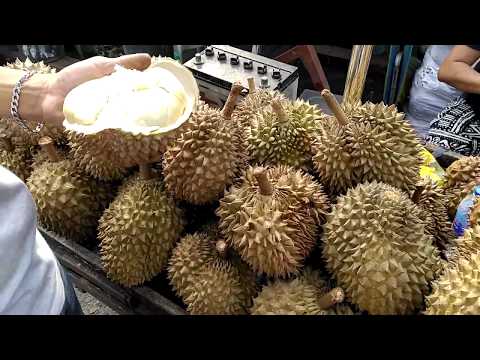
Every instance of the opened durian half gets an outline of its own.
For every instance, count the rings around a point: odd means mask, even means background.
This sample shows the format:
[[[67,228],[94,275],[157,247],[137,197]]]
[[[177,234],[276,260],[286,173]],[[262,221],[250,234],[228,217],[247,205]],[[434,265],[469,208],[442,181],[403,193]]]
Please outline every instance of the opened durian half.
[[[168,58],[156,58],[146,71],[131,70],[117,66],[114,73],[109,76],[89,81],[72,90],[67,96],[64,103],[65,127],[69,134],[70,141],[83,149],[81,152],[83,157],[89,157],[88,161],[94,163],[97,159],[104,164],[109,163],[119,168],[158,161],[165,148],[168,141],[187,120],[197,106],[199,95],[197,83],[189,70],[178,62]]]
[[[175,248],[169,261],[168,276],[175,291],[183,300],[187,307],[188,312],[194,315],[208,314],[217,315],[237,315],[246,314],[257,291],[255,275],[244,262],[239,259],[237,255],[228,250],[225,243],[214,228],[207,232],[200,232],[183,237]]]
[[[379,181],[389,184],[406,191],[410,194],[415,190],[419,177],[419,171],[422,160],[420,155],[421,147],[413,129],[405,119],[405,115],[398,112],[394,105],[387,106],[382,103],[378,104],[366,103],[344,104],[343,109],[328,90],[323,90],[322,94],[335,116],[331,117],[322,128],[316,144],[316,154],[313,158],[314,166],[328,190],[333,193],[343,193],[349,188],[366,181]]]
[[[250,167],[240,183],[231,187],[220,201],[220,205],[216,212],[220,219],[219,227],[229,245],[258,273],[273,277],[285,277],[299,272],[303,265],[304,259],[308,256],[315,246],[320,227],[329,208],[329,203],[321,185],[315,181],[313,177],[299,170],[285,166],[278,166],[267,169],[259,167],[255,168]]]

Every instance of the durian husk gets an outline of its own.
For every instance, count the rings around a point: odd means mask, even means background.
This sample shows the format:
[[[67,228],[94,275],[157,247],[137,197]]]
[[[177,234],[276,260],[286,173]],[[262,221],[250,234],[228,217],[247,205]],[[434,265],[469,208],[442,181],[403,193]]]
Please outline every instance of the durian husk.
[[[476,198],[472,207],[470,210],[470,218],[469,216],[470,224],[471,226],[480,225],[480,203],[477,198]]]
[[[237,123],[235,118],[225,117],[222,111],[215,109],[205,104],[201,104],[183,127],[176,138],[169,145],[164,155],[163,165],[166,185],[170,193],[178,200],[183,200],[195,205],[202,205],[211,203],[217,200],[222,196],[225,189],[234,183],[235,179],[243,172],[247,165],[247,155],[246,144],[242,127]]]
[[[292,102],[286,100],[282,102],[275,102],[280,109],[274,110],[271,106],[265,107],[257,113],[249,128],[248,137],[248,150],[252,162],[261,165],[286,165],[307,170],[312,169],[313,144],[322,124],[326,117],[316,105],[300,100]]]
[[[5,146],[9,149],[0,148],[0,165],[3,166],[14,173],[18,177],[24,182],[29,176],[31,172],[32,162],[32,156],[30,147],[22,146],[14,147],[10,144]]]
[[[274,277],[284,277],[298,272],[303,265],[303,261],[312,250],[316,243],[316,239],[319,233],[319,226],[323,223],[325,215],[329,208],[329,203],[321,185],[314,180],[312,176],[287,166],[270,167],[266,172],[266,176],[271,184],[273,191],[272,195],[262,195],[262,191],[251,166],[247,171],[240,184],[232,186],[220,201],[220,205],[216,212],[220,219],[219,227],[227,242],[231,246],[239,253],[243,260],[247,263],[258,273]]]
[[[476,179],[480,177],[480,157],[472,156],[464,157],[452,163],[446,170],[444,190],[446,197],[449,203],[449,214],[452,219],[455,215],[458,207],[463,198],[469,194],[477,183]]]
[[[363,182],[372,181],[377,181],[386,183],[411,193],[413,192],[420,177],[419,172],[422,161],[420,153],[422,148],[411,125],[405,120],[405,115],[397,111],[394,105],[389,106],[367,102],[363,104],[357,103],[353,104],[347,103],[339,111],[343,117],[330,117],[325,123],[316,142],[316,154],[313,158],[315,168],[330,193],[344,193],[349,188]]]
[[[476,252],[480,252],[480,225],[476,224],[471,227],[466,229],[464,233],[461,237],[455,239],[452,245],[449,250],[449,255],[447,260],[452,263],[457,262],[460,257],[467,257]]]
[[[187,312],[196,315],[203,314],[232,315],[245,314],[257,292],[254,273],[234,254],[224,254],[219,252],[216,246],[217,242],[220,238],[218,231],[214,230],[215,226],[211,226],[211,231],[207,233],[198,232],[192,235],[186,235],[175,247],[169,260],[168,275],[170,282],[175,291],[183,300],[187,306]]]
[[[17,58],[14,63],[8,63],[5,65],[7,68],[28,71],[34,71],[38,73],[46,74],[50,73],[52,74],[56,73],[56,69],[46,64],[42,61],[38,62],[32,62],[28,57],[25,61],[21,61],[21,60]]]
[[[443,189],[430,179],[422,179],[418,184],[412,199],[420,208],[423,214],[422,217],[426,223],[426,232],[433,236],[440,250],[446,250],[451,246],[455,235],[453,231],[452,225],[448,215],[448,202],[444,195]]]
[[[353,189],[348,190],[347,194],[338,198],[324,226],[323,247],[323,254],[328,270],[334,277],[338,285],[344,289],[348,301],[371,314],[413,314],[423,305],[423,297],[428,293],[429,284],[442,269],[439,251],[434,244],[432,236],[425,231],[425,224],[422,218],[421,209],[411,201],[405,193],[387,184],[373,182],[359,185]]]
[[[121,180],[128,174],[128,170],[117,166],[111,162],[105,161],[102,149],[90,149],[86,148],[80,143],[75,142],[75,140],[78,136],[70,134],[69,139],[69,143],[72,159],[78,167],[82,168],[87,174],[97,179],[107,181],[112,181]]]
[[[139,285],[150,280],[166,268],[170,252],[181,235],[184,225],[184,221],[182,212],[164,190],[163,184],[158,178],[146,179],[138,176],[134,176],[123,184],[114,200],[103,214],[99,222],[98,231],[98,237],[101,242],[101,259],[108,277],[114,281],[128,287]]]
[[[248,127],[252,126],[258,113],[263,109],[269,106],[273,101],[277,100],[282,102],[287,101],[286,97],[280,92],[266,89],[250,89],[250,93],[241,101],[235,109],[232,117],[236,117],[243,126],[248,128]]]
[[[68,239],[82,243],[86,243],[95,240],[98,221],[103,211],[112,199],[114,190],[110,184],[96,181],[83,174],[69,159],[63,159],[57,162],[43,160],[33,167],[33,171],[27,181],[27,185],[36,203],[40,223],[53,232]]]
[[[252,315],[351,315],[354,313],[347,304],[335,304],[329,308],[324,308],[320,306],[319,299],[331,290],[326,281],[321,277],[317,271],[306,268],[302,274],[295,278],[287,280],[278,279],[264,286],[258,296],[254,299],[252,308],[249,310]]]
[[[477,251],[465,256],[461,256],[456,262],[451,264],[445,271],[432,285],[432,293],[426,297],[426,303],[427,307],[425,313],[427,315],[476,315],[480,314],[480,253]]]

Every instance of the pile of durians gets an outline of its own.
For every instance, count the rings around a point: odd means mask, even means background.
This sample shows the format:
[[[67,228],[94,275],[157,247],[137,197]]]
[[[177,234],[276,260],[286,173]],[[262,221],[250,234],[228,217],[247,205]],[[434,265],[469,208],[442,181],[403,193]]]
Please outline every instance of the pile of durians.
[[[173,128],[155,122],[149,114],[143,116],[138,131],[124,128],[120,119],[113,128],[83,123],[78,119],[93,110],[79,99],[95,92],[99,79],[76,88],[66,100],[64,129],[45,126],[39,134],[26,133],[9,118],[0,120],[0,162],[26,182],[37,205],[39,225],[59,235],[82,243],[99,245],[103,267],[111,280],[128,287],[140,285],[164,275],[190,314],[317,315],[384,314],[480,314],[480,204],[471,211],[471,225],[463,237],[455,238],[451,222],[460,201],[472,190],[480,173],[480,158],[467,157],[455,162],[447,169],[444,187],[420,177],[422,147],[410,125],[396,107],[369,103],[338,104],[328,89],[322,93],[333,115],[329,115],[316,106],[301,100],[292,101],[275,91],[257,88],[250,80],[248,96],[240,98],[241,85],[235,83],[222,110],[200,101],[195,79],[185,67],[168,58],[153,58],[151,67],[143,72],[159,81],[146,80],[140,72],[124,70],[105,78],[117,87],[124,81],[147,81],[137,91],[151,87],[174,105],[165,116],[185,117]],[[112,106],[95,119],[99,124],[129,111]],[[49,65],[17,62],[7,66],[53,73]],[[143,98],[137,98],[139,106],[147,106]]]

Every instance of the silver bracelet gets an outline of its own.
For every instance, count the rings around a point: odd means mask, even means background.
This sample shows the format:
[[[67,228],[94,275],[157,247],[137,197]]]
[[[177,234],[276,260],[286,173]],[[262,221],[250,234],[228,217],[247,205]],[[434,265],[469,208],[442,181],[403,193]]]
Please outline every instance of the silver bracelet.
[[[18,124],[20,126],[25,130],[33,133],[37,133],[43,128],[43,124],[38,123],[34,130],[30,129],[25,121],[21,119],[18,113],[19,101],[21,89],[24,83],[33,76],[37,72],[29,71],[19,79],[14,88],[12,92],[12,97],[10,111],[11,116]]]

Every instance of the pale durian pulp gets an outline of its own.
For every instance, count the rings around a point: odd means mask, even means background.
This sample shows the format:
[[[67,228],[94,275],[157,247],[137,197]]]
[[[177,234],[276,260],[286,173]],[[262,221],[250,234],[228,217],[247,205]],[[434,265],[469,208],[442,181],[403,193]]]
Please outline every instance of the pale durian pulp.
[[[191,103],[196,100],[189,97],[183,85],[173,73],[165,69],[158,67],[150,68],[142,72],[128,69],[117,66],[114,73],[99,79],[95,79],[82,84],[71,91],[67,96],[64,103],[65,126],[71,130],[75,130],[84,134],[93,134],[106,129],[118,129],[136,134],[141,133],[162,132],[174,129],[183,123],[190,114],[186,114],[186,109],[192,108]]]

